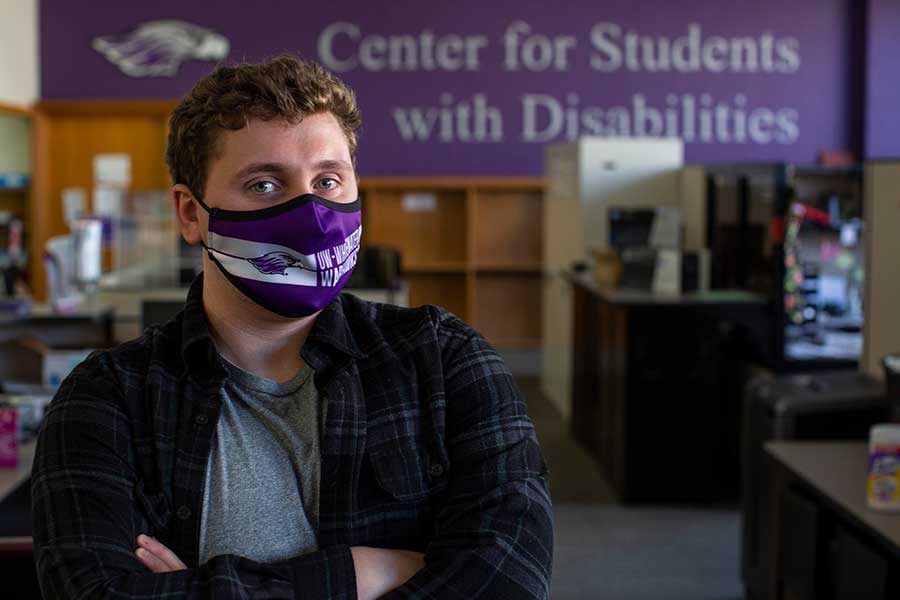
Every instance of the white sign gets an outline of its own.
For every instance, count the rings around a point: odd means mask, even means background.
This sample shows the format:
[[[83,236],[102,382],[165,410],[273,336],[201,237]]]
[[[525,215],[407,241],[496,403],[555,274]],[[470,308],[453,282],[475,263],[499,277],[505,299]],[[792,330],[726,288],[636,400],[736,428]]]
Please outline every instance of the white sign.
[[[98,154],[94,156],[93,163],[94,185],[99,186],[128,187],[131,183],[131,162],[130,155],[121,153],[119,154]]]
[[[437,208],[437,199],[434,194],[422,193],[408,193],[403,195],[402,202],[404,212],[434,212]]]

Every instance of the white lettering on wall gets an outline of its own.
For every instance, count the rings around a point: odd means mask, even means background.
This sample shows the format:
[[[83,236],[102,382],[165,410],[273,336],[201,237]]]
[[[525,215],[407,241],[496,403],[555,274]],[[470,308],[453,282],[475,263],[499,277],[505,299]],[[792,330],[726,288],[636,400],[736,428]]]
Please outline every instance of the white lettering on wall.
[[[775,38],[770,32],[764,32],[756,37],[745,36],[729,38],[718,36],[704,37],[701,25],[696,23],[688,24],[686,33],[673,39],[669,37],[644,35],[632,30],[625,31],[616,23],[602,22],[594,25],[590,32],[592,51],[589,60],[590,67],[595,70],[608,73],[617,71],[623,68],[629,71],[665,72],[752,73],[794,73],[800,68],[799,40],[794,37]]]
[[[802,65],[800,39],[767,31],[730,36],[707,30],[693,21],[669,34],[647,34],[614,22],[597,22],[591,27],[584,47],[574,35],[542,32],[532,23],[515,18],[492,40],[486,35],[422,31],[385,34],[363,30],[358,23],[334,22],[322,29],[317,41],[319,59],[327,69],[341,73],[359,70],[370,72],[477,72],[486,66],[483,59],[491,43],[499,44],[495,70],[513,73],[552,73],[586,68],[600,78],[612,74],[701,73],[709,75],[758,74],[780,77],[798,72]],[[746,93],[736,93],[728,98],[717,98],[701,91],[664,94],[662,101],[636,90],[625,105],[604,106],[587,102],[577,93],[543,93],[539,90],[519,96],[519,140],[528,144],[575,139],[584,135],[627,136],[677,136],[692,144],[795,144],[800,136],[800,113],[795,107],[771,107],[749,102]],[[496,143],[505,141],[505,115],[483,92],[462,98],[443,92],[433,105],[391,106],[390,114],[402,140],[408,143]],[[593,89],[593,82],[585,81],[585,89]]]
[[[326,68],[338,72],[352,71],[358,68],[373,72],[390,71],[394,72],[437,71],[478,71],[481,67],[481,52],[488,44],[488,36],[448,34],[437,36],[430,30],[423,30],[416,34],[401,34],[384,36],[377,34],[363,34],[358,24],[337,21],[325,27],[318,37],[317,48],[319,59]],[[340,53],[336,50],[336,45],[343,49]]]

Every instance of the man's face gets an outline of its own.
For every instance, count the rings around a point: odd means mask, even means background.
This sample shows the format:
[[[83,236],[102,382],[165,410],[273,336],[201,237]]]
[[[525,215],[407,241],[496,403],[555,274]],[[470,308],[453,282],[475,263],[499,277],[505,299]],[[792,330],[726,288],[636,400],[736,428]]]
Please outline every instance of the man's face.
[[[352,164],[348,143],[336,118],[330,113],[318,113],[306,117],[299,123],[291,124],[279,119],[270,121],[253,120],[242,130],[221,132],[218,144],[218,154],[211,157],[203,199],[209,207],[229,210],[255,210],[275,205],[306,193],[313,193],[329,200],[345,203],[352,202],[358,198],[357,180]],[[200,211],[201,225],[205,231],[207,217],[204,211]]]

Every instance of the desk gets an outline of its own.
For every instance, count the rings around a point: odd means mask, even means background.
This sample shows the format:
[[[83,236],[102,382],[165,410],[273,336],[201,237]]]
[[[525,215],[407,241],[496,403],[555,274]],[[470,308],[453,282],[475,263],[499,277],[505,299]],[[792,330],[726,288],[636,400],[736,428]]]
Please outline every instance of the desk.
[[[566,276],[573,289],[573,343],[572,430],[574,437],[594,455],[619,498],[623,502],[709,500],[736,498],[738,479],[738,423],[743,363],[772,364],[771,312],[764,297],[744,292],[719,292],[666,296],[643,292],[599,289],[590,274]]]
[[[769,442],[765,446],[769,459],[765,501],[769,503],[769,520],[760,543],[766,551],[764,589],[748,591],[753,600],[793,597],[799,600],[826,597],[836,600],[884,600],[898,597],[900,585],[900,514],[877,512],[867,508],[865,490],[869,449],[865,442],[793,442]]]
[[[5,314],[0,316],[0,342],[16,339],[26,334],[51,347],[85,347],[100,348],[112,346],[113,337],[113,308],[105,304],[85,305],[66,312],[55,312],[49,305],[33,305],[28,313],[19,315]]]

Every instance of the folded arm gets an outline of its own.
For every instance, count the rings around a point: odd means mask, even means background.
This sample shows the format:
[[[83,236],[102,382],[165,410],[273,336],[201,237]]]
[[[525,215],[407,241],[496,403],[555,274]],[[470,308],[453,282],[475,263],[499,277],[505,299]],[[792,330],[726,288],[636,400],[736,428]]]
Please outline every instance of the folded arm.
[[[488,598],[548,598],[551,572],[553,537],[552,513],[547,469],[522,397],[502,360],[480,335],[470,333],[454,318],[450,317],[444,329],[444,369],[446,400],[446,443],[450,459],[449,487],[445,502],[435,519],[434,530],[425,554],[426,567],[405,584],[386,597],[391,599]]]
[[[131,427],[119,404],[116,383],[93,359],[81,366],[64,382],[49,408],[39,437],[32,474],[32,498],[34,529],[34,551],[44,599],[161,598],[167,599],[294,598],[356,598],[355,572],[350,547],[333,547],[276,563],[262,564],[234,555],[218,556],[201,566],[163,573],[153,573],[135,555],[138,534],[165,535],[152,528],[137,497],[138,474],[134,466]]]

